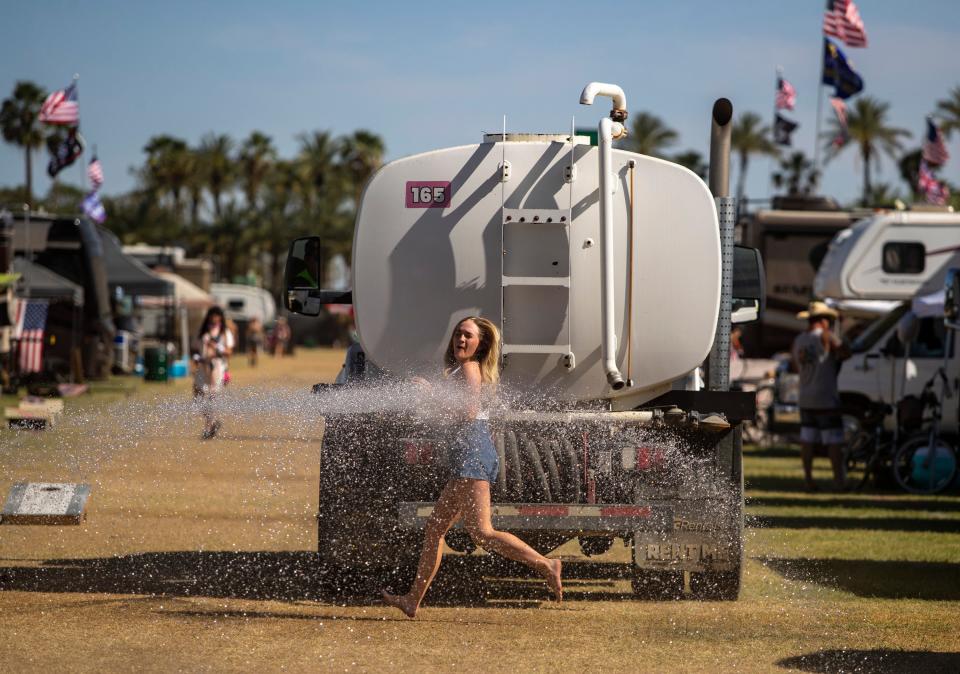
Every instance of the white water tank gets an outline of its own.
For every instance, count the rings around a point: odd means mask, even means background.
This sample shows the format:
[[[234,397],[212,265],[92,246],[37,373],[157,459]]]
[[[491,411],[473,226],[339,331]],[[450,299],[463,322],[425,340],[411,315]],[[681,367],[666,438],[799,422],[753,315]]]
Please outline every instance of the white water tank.
[[[358,214],[353,251],[353,298],[358,332],[366,353],[379,367],[398,375],[437,373],[453,327],[465,316],[482,315],[501,327],[505,345],[503,380],[509,387],[544,392],[567,401],[614,399],[633,405],[655,397],[703,361],[714,338],[720,295],[720,247],[714,199],[700,177],[678,164],[621,150],[613,151],[614,279],[617,361],[622,375],[633,383],[615,393],[606,383],[601,356],[601,241],[599,203],[598,149],[579,136],[530,134],[488,134],[480,144],[441,149],[397,160],[382,167],[367,184]]]

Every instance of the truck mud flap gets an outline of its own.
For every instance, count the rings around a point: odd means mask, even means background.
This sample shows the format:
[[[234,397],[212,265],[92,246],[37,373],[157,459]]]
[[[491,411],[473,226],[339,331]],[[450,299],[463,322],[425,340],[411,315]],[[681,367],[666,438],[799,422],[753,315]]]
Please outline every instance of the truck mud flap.
[[[701,572],[706,571],[732,571],[741,564],[742,532],[737,525],[741,517],[741,509],[729,503],[712,499],[684,501],[672,504],[674,515],[670,528],[659,532],[637,530],[633,531],[633,563],[639,569]]]
[[[645,531],[634,531],[633,561],[635,566],[642,569],[657,570],[669,570],[699,572],[706,571],[726,571],[735,569],[740,564],[738,548],[733,541],[724,541],[708,535],[689,532],[674,532],[667,534]]]
[[[501,503],[492,505],[491,521],[494,527],[503,530],[519,531],[530,530],[560,532],[575,535],[590,533],[600,533],[642,531],[647,532],[669,532],[674,526],[673,508],[662,505],[606,504]],[[399,523],[402,528],[422,529],[433,511],[434,504],[430,502],[400,502],[399,507]]]

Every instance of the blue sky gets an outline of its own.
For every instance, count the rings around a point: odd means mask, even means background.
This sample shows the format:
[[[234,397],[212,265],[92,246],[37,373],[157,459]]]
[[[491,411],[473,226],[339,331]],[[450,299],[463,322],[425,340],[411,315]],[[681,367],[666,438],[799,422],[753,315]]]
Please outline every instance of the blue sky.
[[[389,159],[444,146],[478,142],[483,131],[499,129],[506,113],[510,131],[564,131],[575,114],[578,126],[594,126],[604,109],[578,106],[579,91],[591,79],[618,83],[625,89],[630,110],[651,110],[681,133],[677,151],[689,148],[708,154],[710,104],[719,96],[730,97],[737,112],[752,110],[771,118],[777,64],[798,91],[796,146],[812,155],[819,66],[823,1],[808,1],[566,2],[321,3],[317,2],[48,2],[6,1],[1,12],[7,29],[0,45],[0,95],[7,97],[18,79],[30,79],[50,90],[64,86],[75,71],[80,74],[81,131],[103,161],[107,194],[129,190],[134,184],[129,168],[141,164],[147,138],[165,132],[195,143],[211,129],[240,139],[256,128],[271,136],[284,157],[295,153],[297,133],[322,128],[338,134],[366,127],[385,138]],[[857,4],[868,30],[870,48],[845,50],[866,83],[865,93],[891,103],[892,123],[912,131],[918,146],[924,118],[960,79],[960,2],[931,0],[904,2],[863,0]],[[861,169],[851,148],[826,167],[824,191],[847,201],[859,194]],[[22,183],[23,159],[17,147],[0,143],[0,185]],[[770,160],[755,159],[748,172],[748,196],[768,197]],[[960,140],[955,135],[945,176],[960,183]],[[902,187],[894,165],[886,160],[877,179]],[[35,163],[35,186],[46,191],[45,156]],[[64,173],[66,181],[79,182],[82,170],[73,166]]]

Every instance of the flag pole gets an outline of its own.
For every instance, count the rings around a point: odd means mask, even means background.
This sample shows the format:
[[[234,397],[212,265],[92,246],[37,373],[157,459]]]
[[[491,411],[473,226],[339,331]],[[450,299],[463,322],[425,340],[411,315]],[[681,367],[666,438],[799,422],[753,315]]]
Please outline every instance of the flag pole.
[[[821,54],[820,68],[817,78],[817,87],[818,91],[816,113],[814,147],[814,171],[817,176],[818,184],[820,183],[820,141],[823,91],[824,86],[823,81],[823,76],[825,61],[825,48],[822,35],[821,38],[821,46],[820,50]]]
[[[783,73],[783,66],[777,65],[775,69],[775,91],[771,132],[773,142],[776,146],[776,122],[778,113],[777,102],[777,95],[779,94],[780,84]],[[775,167],[775,159],[774,155],[770,155],[769,160],[771,169],[770,176],[767,187],[768,193],[769,197],[773,190],[773,174]]]
[[[78,115],[76,131],[78,138],[78,140],[81,144],[81,151],[78,163],[81,174],[81,178],[79,186],[82,192],[86,192],[86,185],[84,163],[85,159],[83,155],[83,139],[80,130],[80,124],[79,115]],[[80,77],[78,73],[74,73],[73,80],[74,85],[77,86]],[[78,107],[79,105],[79,92],[77,91]]]

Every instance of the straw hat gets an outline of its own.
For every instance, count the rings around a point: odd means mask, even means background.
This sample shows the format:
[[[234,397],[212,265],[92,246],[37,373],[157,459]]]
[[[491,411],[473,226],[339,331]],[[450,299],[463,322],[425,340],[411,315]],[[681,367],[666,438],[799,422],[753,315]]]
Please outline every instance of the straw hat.
[[[839,315],[837,311],[820,301],[813,301],[809,303],[807,310],[799,312],[796,316],[798,319],[805,320],[811,318],[816,318],[825,317],[833,319],[837,319]]]

